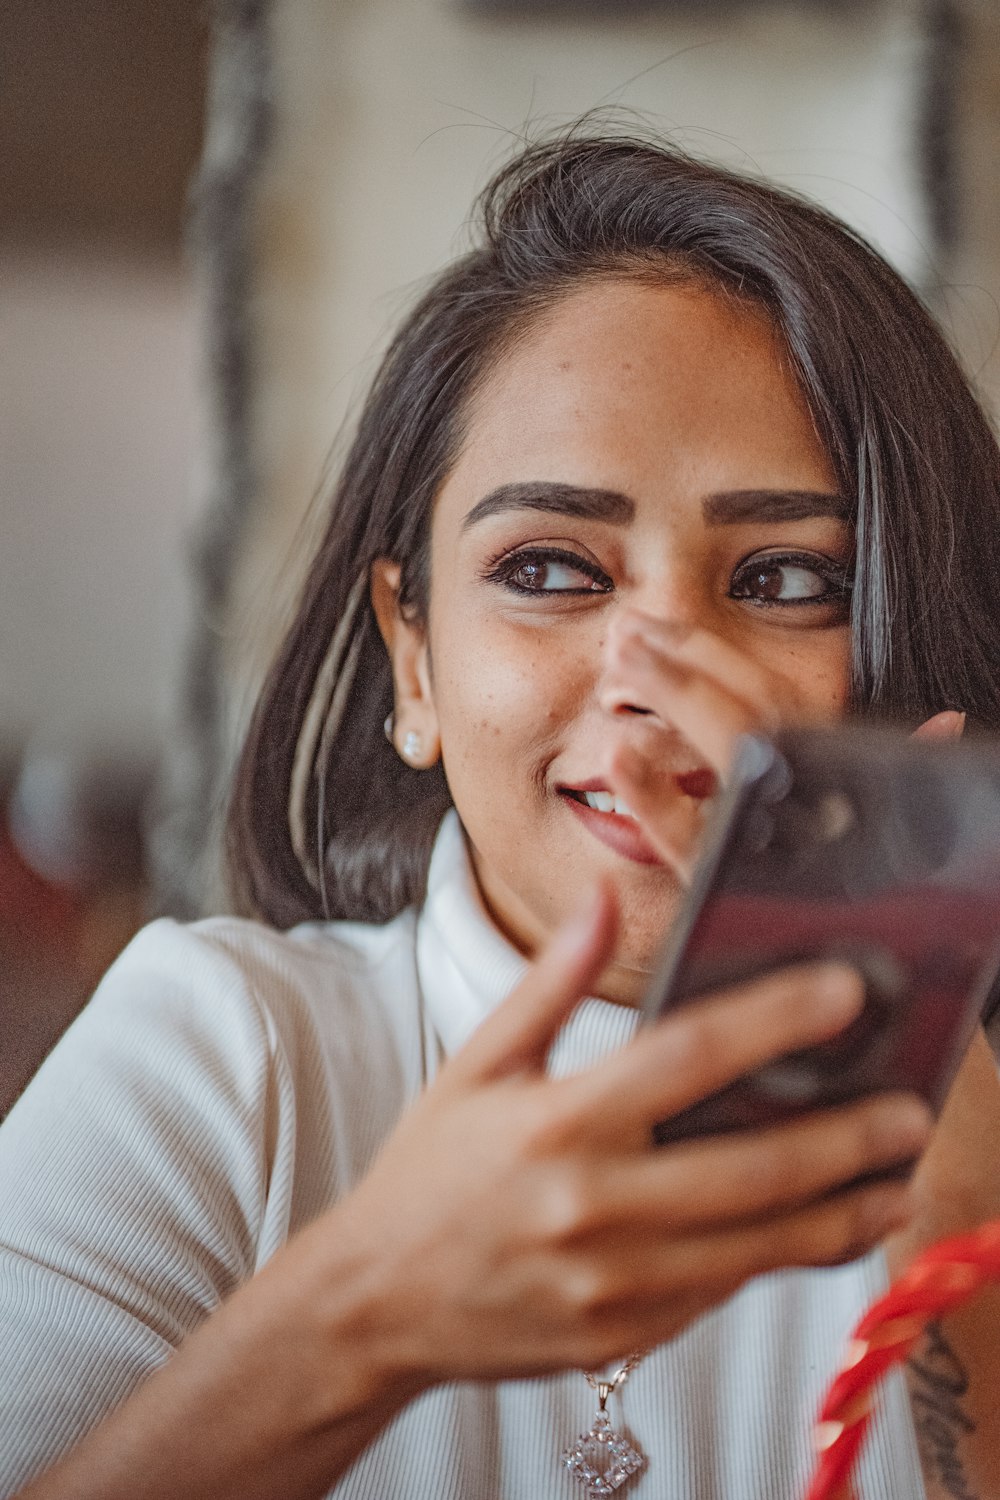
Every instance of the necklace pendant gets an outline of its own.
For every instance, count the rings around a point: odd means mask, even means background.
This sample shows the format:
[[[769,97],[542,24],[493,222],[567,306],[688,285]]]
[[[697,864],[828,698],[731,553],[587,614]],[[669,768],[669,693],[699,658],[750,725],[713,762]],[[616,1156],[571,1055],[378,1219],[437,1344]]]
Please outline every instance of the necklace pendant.
[[[635,1450],[626,1438],[615,1430],[602,1400],[589,1431],[580,1435],[576,1441],[562,1456],[562,1463],[583,1486],[586,1495],[593,1498],[610,1496],[646,1465],[645,1457]]]

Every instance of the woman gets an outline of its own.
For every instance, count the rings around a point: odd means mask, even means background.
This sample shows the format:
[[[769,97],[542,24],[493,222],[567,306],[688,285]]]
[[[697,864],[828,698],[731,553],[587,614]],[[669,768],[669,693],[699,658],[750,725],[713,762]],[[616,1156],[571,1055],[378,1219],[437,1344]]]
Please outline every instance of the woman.
[[[486,192],[482,244],[432,287],[391,347],[365,411],[296,620],[261,699],[237,779],[231,826],[234,873],[254,922],[154,923],[119,962],[0,1133],[6,1256],[2,1363],[7,1485],[33,1500],[91,1496],[517,1496],[585,1494],[792,1497],[807,1475],[809,1420],[853,1318],[894,1266],[932,1238],[999,1213],[1000,1087],[986,1044],[977,1038],[935,1128],[915,1098],[881,1097],[763,1133],[653,1149],[651,1125],[766,1060],[838,1032],[859,1010],[861,980],[843,965],[806,965],[717,996],[633,1037],[646,974],[679,901],[707,808],[743,729],[880,711],[933,736],[1000,722],[994,601],[1000,466],[986,422],[918,302],[873,252],[813,207],[639,141],[572,137],[527,151]],[[890,1387],[866,1464],[863,1495],[897,1498],[997,1493],[1000,1308],[995,1298],[938,1329],[907,1381]],[[923,1150],[912,1185],[845,1185]],[[599,1450],[605,1479],[576,1481]]]

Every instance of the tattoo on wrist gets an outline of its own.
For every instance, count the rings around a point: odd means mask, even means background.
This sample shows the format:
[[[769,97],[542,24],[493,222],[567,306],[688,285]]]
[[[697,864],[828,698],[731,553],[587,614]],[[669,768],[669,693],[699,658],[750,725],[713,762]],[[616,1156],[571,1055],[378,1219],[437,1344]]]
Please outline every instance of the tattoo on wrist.
[[[910,1394],[921,1457],[928,1475],[936,1480],[947,1495],[957,1500],[980,1500],[969,1485],[960,1456],[960,1439],[976,1432],[976,1425],[960,1404],[968,1392],[969,1378],[964,1366],[943,1334],[940,1324],[931,1321],[927,1326],[925,1339],[918,1352],[908,1360]]]

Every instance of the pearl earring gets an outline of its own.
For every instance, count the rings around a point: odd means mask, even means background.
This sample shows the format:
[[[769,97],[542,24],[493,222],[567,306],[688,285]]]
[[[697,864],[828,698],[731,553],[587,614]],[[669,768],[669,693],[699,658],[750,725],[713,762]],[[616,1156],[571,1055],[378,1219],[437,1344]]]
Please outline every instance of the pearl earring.
[[[390,711],[385,720],[383,726],[386,739],[392,744],[394,743],[395,717],[393,711]]]
[[[419,733],[411,730],[405,735],[402,752],[405,758],[410,761],[416,761],[422,753],[422,739]]]

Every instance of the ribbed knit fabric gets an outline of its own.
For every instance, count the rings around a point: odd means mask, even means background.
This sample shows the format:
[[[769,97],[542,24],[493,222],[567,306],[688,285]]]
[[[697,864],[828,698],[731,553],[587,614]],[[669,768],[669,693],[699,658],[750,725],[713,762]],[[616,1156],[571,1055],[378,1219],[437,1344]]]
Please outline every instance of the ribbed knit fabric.
[[[121,957],[0,1129],[0,1495],[10,1496],[127,1396],[227,1294],[357,1181],[440,1057],[460,1045],[524,972],[524,962],[492,926],[480,905],[457,818],[448,815],[436,845],[425,909],[380,928],[354,924],[310,925],[282,935],[257,924],[222,918],[184,927],[163,920],[148,927]],[[763,1277],[645,1360],[610,1406],[649,1462],[622,1492],[632,1500],[796,1500],[808,1472],[811,1417],[855,1316],[885,1282],[881,1258],[874,1256],[844,1268]],[[581,1488],[559,1465],[559,1454],[590,1422],[596,1401],[581,1374],[543,1380],[436,1388],[409,1406],[358,1459],[330,1494],[347,1500],[582,1500]],[[863,1500],[918,1500],[924,1493],[905,1393],[898,1382],[889,1389],[867,1454],[860,1489]],[[560,1074],[591,1065],[630,1038],[637,1018],[623,1007],[591,999],[577,1009],[553,1048],[551,1067]]]

